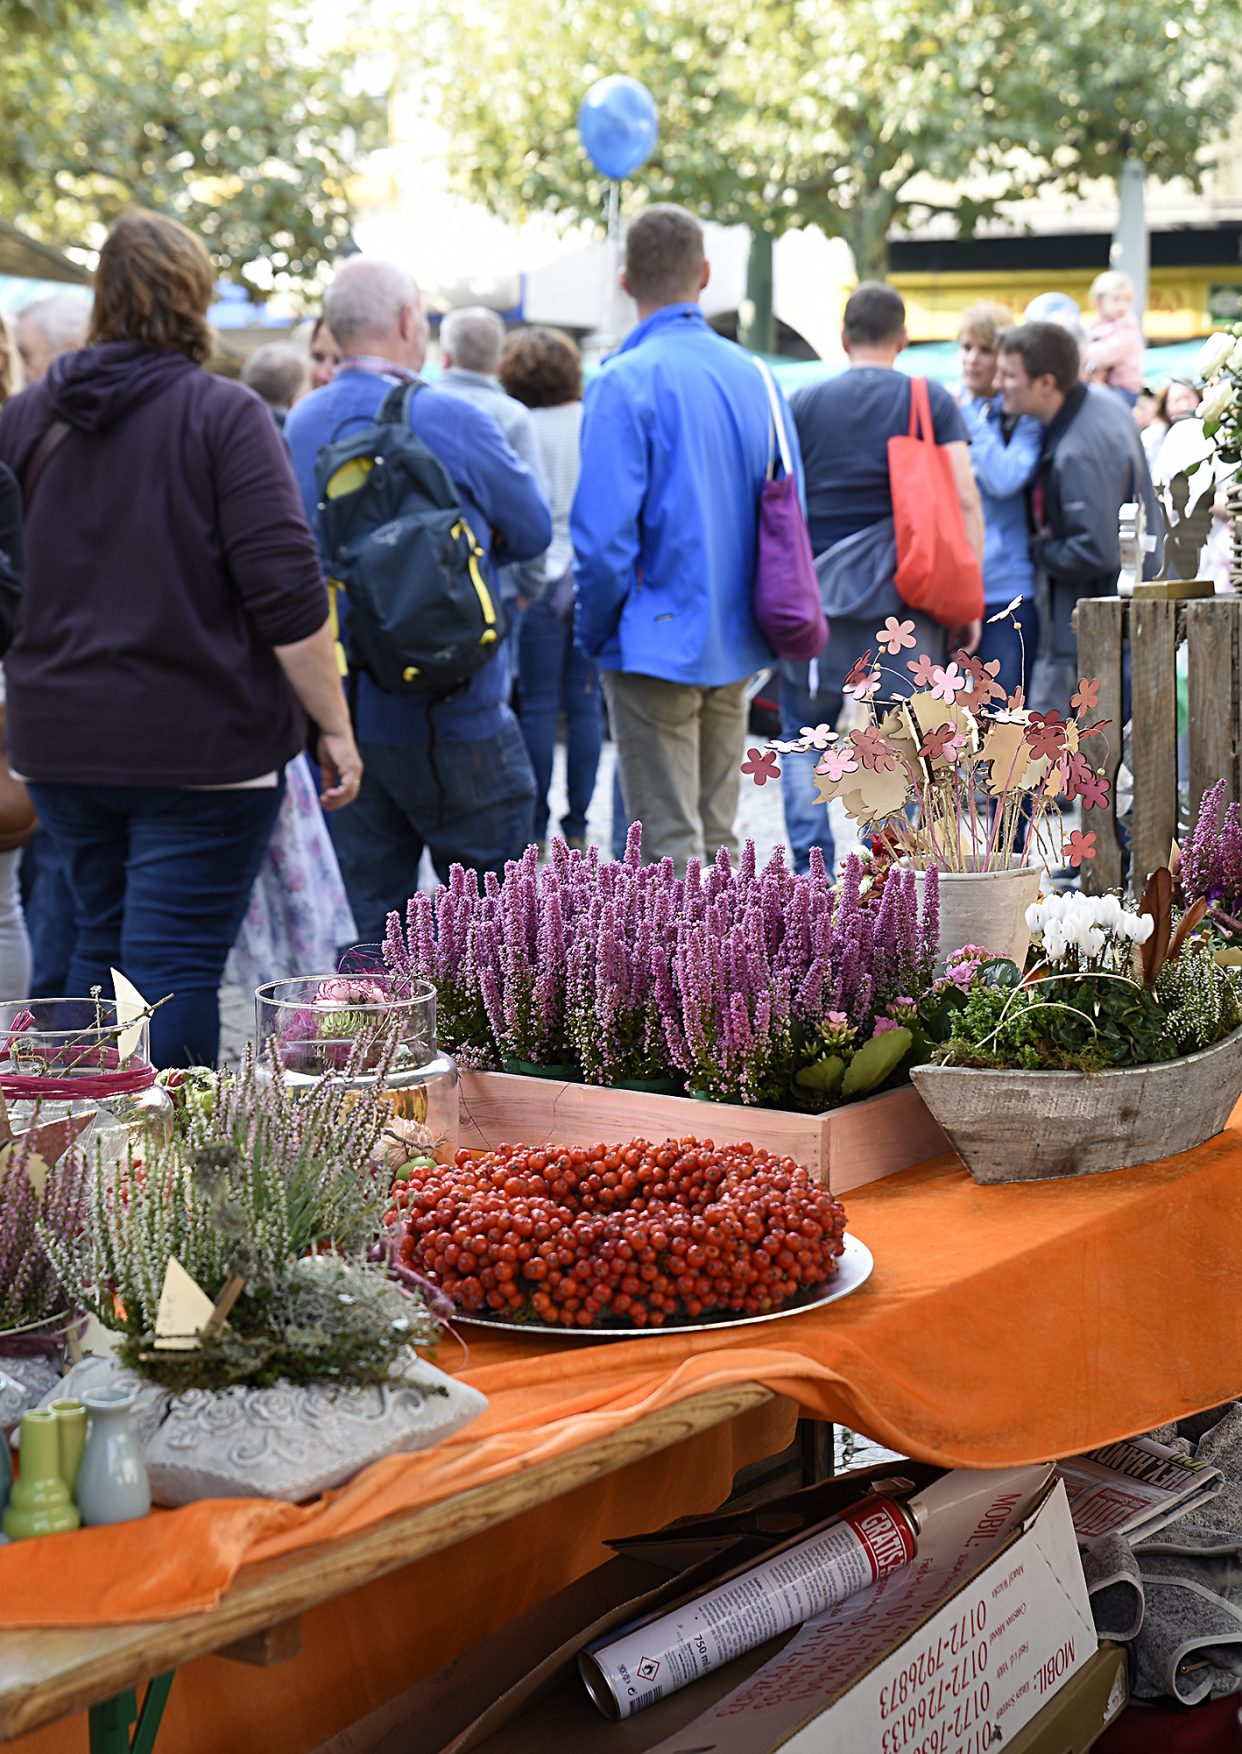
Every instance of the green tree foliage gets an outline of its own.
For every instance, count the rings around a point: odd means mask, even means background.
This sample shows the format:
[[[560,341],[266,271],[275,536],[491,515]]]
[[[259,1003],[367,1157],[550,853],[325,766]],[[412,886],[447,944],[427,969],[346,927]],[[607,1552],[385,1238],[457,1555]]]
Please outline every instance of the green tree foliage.
[[[346,69],[311,52],[308,13],[299,0],[239,7],[230,0],[152,0],[144,7],[78,15],[52,46],[35,32],[11,27],[11,10],[0,17],[0,208],[37,234],[62,242],[98,242],[99,229],[134,203],[169,212],[202,236],[222,272],[238,279],[245,264],[263,261],[277,283],[308,281],[347,235],[351,217],[348,182],[357,155],[382,139],[383,106],[351,90]]]
[[[1241,0],[1084,0],[738,0],[705,7],[694,0],[582,0],[570,9],[553,0],[440,0],[445,9],[419,28],[418,89],[449,132],[458,186],[508,216],[544,208],[578,217],[600,214],[606,190],[583,156],[573,122],[585,88],[608,72],[625,71],[650,86],[662,116],[660,146],[634,183],[645,199],[680,201],[705,214],[772,232],[813,223],[850,242],[861,276],[885,272],[888,236],[947,206],[967,228],[1011,197],[1051,180],[1071,189],[1088,176],[1113,173],[1128,151],[1139,151],[1156,176],[1199,175],[1205,142],[1224,127],[1236,103],[1230,70]]]

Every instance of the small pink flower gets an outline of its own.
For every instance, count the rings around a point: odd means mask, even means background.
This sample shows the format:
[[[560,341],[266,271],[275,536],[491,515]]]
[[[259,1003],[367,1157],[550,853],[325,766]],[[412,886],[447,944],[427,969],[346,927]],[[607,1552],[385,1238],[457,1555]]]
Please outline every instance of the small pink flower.
[[[892,615],[887,617],[883,628],[877,631],[876,636],[881,648],[890,656],[898,656],[903,649],[913,649],[917,643],[914,632],[915,623],[911,620],[899,621]]]
[[[849,741],[866,769],[880,773],[889,772],[897,767],[897,757],[879,728],[873,725],[860,730],[855,730],[850,734]]]
[[[956,754],[955,744],[959,747],[964,747],[966,739],[952,725],[945,723],[926,732],[918,749],[919,756],[928,759],[944,758],[952,760]]]
[[[747,751],[748,760],[741,764],[741,772],[752,777],[756,786],[762,786],[770,779],[779,779],[780,771],[775,754],[750,747]]]
[[[873,1038],[901,1027],[894,1019],[886,1017],[876,1017],[873,1032]]]
[[[830,782],[836,783],[843,779],[846,774],[858,771],[859,763],[849,743],[827,750],[816,765],[815,772],[828,778]]]
[[[1077,714],[1098,707],[1100,683],[1098,679],[1088,679],[1082,678],[1079,682],[1078,688],[1071,698],[1071,704]]]
[[[1092,860],[1096,855],[1097,845],[1097,835],[1093,830],[1085,834],[1075,829],[1069,836],[1064,848],[1064,855],[1071,866],[1080,867],[1084,861]]]
[[[830,725],[822,723],[813,727],[805,726],[801,727],[800,734],[804,747],[822,750],[829,747],[834,738],[834,731]]]
[[[945,704],[952,705],[957,694],[965,690],[968,684],[968,677],[961,671],[956,663],[950,663],[946,668],[936,667],[933,672],[932,692],[933,698],[942,700]]]
[[[907,661],[907,668],[911,673],[915,687],[922,689],[929,688],[934,682],[938,668],[927,654],[921,653],[916,660]]]
[[[387,1004],[391,998],[386,984],[380,980],[363,977],[340,976],[322,981],[317,987],[313,1003],[316,1008],[356,1007]]]
[[[843,691],[859,702],[863,702],[878,691],[881,679],[879,669],[871,668],[855,676],[854,681],[846,681]]]

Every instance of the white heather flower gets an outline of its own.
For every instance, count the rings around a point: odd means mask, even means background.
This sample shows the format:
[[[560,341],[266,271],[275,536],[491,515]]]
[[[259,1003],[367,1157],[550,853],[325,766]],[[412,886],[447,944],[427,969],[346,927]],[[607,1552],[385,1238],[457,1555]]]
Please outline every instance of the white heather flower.
[[[1212,378],[1234,351],[1234,337],[1229,333],[1221,331],[1212,334],[1204,344],[1197,357],[1196,366],[1198,373],[1206,380]]]
[[[1237,388],[1229,379],[1220,379],[1206,390],[1198,411],[1199,418],[1206,422],[1219,419],[1237,400]]]

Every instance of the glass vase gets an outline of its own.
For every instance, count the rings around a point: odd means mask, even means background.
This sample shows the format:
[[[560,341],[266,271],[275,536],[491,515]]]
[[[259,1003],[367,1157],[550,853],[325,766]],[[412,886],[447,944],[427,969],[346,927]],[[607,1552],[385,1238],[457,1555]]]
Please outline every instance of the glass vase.
[[[78,1146],[111,1162],[124,1162],[130,1151],[142,1158],[146,1141],[160,1147],[173,1136],[173,1103],[159,1083],[150,1057],[149,1020],[121,1024],[114,1001],[59,997],[0,1003],[0,1083],[14,1131],[88,1114],[94,1117],[77,1139]]]
[[[329,1075],[359,1089],[381,1089],[395,1119],[391,1168],[399,1172],[400,1147],[407,1146],[409,1158],[429,1157],[446,1164],[454,1161],[459,1135],[459,1073],[454,1059],[439,1049],[436,1033],[436,990],[429,982],[415,981],[392,993],[383,978],[333,975],[297,977],[269,983],[256,989],[256,1032],[261,1072],[271,1075],[270,1044],[287,1088],[307,1089]]]

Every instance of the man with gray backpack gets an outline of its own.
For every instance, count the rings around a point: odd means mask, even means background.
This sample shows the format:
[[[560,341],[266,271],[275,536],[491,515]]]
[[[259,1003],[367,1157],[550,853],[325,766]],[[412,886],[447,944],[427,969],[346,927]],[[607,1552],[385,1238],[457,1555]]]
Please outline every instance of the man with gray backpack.
[[[366,775],[357,800],[332,823],[334,840],[361,940],[382,939],[388,912],[402,909],[414,889],[424,846],[444,881],[453,863],[499,872],[527,843],[535,786],[525,746],[511,708],[507,620],[493,568],[541,554],[551,539],[550,515],[540,488],[489,415],[420,381],[429,330],[414,279],[393,264],[357,256],[343,265],[324,299],[324,319],[344,354],[333,381],[299,401],[284,428],[297,479],[333,588]]]

